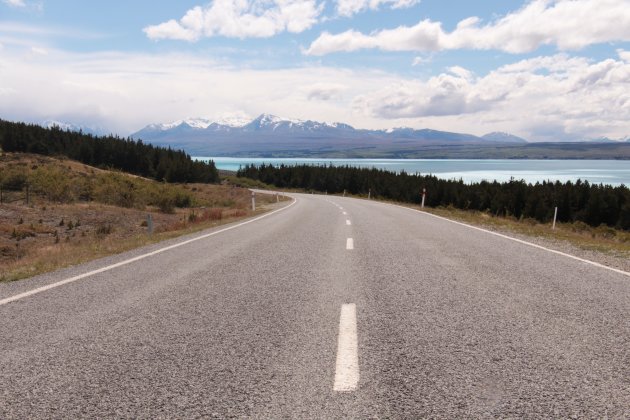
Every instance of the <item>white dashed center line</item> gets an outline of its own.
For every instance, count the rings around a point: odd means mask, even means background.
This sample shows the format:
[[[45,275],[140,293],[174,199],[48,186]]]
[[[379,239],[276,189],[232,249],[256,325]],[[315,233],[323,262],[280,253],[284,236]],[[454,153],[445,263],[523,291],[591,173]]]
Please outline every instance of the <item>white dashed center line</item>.
[[[348,392],[355,391],[358,385],[359,377],[358,343],[357,334],[356,309],[356,304],[342,304],[339,326],[338,344],[337,353],[335,378],[333,390],[340,392]]]
[[[343,215],[347,215],[347,211],[346,213],[344,210]]]
[[[346,249],[349,250],[353,250],[354,248],[353,238],[347,238]]]
[[[351,222],[348,218],[346,221],[346,225],[351,225]]]

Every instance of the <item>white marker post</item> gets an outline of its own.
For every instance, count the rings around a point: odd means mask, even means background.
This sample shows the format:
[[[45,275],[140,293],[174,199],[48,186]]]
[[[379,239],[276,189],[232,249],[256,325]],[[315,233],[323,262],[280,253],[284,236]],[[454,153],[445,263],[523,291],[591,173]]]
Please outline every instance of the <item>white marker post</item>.
[[[427,188],[423,188],[422,193],[422,197],[421,208],[424,208],[425,206],[426,189]]]
[[[276,201],[279,202],[279,195],[280,194],[276,193]]]
[[[255,211],[256,209],[255,196],[255,192],[252,192],[252,211]]]
[[[368,196],[368,200],[372,199],[371,198],[371,189],[369,189]]]
[[[344,189],[343,193],[343,197],[347,196],[346,195],[346,189]]]
[[[153,231],[153,223],[152,216],[153,215],[149,214],[147,216],[147,231],[149,235],[152,235]]]
[[[554,213],[554,217],[553,221],[552,230],[555,230],[557,218],[558,208],[556,205]]]

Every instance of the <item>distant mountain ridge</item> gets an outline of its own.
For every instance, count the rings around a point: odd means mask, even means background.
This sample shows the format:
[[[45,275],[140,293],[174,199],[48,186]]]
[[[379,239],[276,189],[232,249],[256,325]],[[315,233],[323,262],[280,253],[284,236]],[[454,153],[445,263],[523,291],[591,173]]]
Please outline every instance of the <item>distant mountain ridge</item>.
[[[239,120],[221,121],[193,118],[162,124],[150,124],[130,137],[158,144],[167,144],[177,147],[183,147],[191,153],[221,156],[247,151],[256,154],[277,153],[306,153],[327,151],[333,152],[363,149],[401,148],[406,149],[413,145],[428,144],[526,144],[524,139],[505,133],[494,133],[481,137],[463,133],[448,132],[428,129],[396,128],[385,130],[356,129],[350,125],[340,122],[334,123],[282,118],[269,114],[263,114],[250,121]]]
[[[66,122],[59,121],[53,120],[46,120],[41,123],[41,126],[45,128],[51,128],[56,127],[64,131],[82,132],[83,134],[101,135],[105,134],[105,130],[99,127],[93,127],[81,126]]]
[[[491,141],[503,143],[527,143],[527,140],[517,136],[508,133],[502,132],[493,132],[482,136],[485,139]]]
[[[284,119],[268,114],[263,114],[254,119],[230,118],[215,121],[201,118],[191,118],[164,124],[150,124],[130,137],[160,146],[183,149],[192,156],[241,157],[262,157],[289,158],[294,157],[333,158],[456,159],[617,159],[630,160],[630,137],[612,139],[601,137],[597,139],[555,142],[527,142],[523,139],[508,133],[496,132],[480,136],[427,129],[395,128],[384,130],[357,129],[345,123],[324,123],[308,120]],[[47,127],[57,127],[61,129],[99,135],[99,130],[58,121],[47,120],[40,125]]]

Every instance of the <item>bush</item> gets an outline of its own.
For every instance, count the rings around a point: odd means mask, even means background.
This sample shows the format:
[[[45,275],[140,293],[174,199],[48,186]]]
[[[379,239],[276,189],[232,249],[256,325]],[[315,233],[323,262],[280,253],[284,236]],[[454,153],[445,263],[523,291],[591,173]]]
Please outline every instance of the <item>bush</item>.
[[[26,171],[22,168],[10,167],[3,170],[0,174],[0,186],[2,189],[18,191],[23,189],[26,186],[28,179]]]
[[[80,184],[70,170],[63,167],[51,166],[39,167],[29,175],[30,181],[33,191],[38,193],[48,198],[49,200],[64,203],[74,202],[79,197]]]
[[[111,224],[103,224],[96,228],[96,235],[100,237],[102,237],[110,234],[113,232],[113,228]]]
[[[173,214],[175,209],[174,199],[173,198],[166,195],[164,195],[159,198],[158,197],[157,203],[156,203],[159,209],[162,213]]]

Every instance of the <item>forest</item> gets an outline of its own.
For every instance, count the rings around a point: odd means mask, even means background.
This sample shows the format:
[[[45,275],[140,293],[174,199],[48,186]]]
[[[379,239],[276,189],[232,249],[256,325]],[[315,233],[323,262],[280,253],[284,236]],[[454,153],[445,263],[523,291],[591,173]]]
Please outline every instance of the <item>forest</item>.
[[[193,160],[184,151],[144,144],[141,140],[125,139],[111,135],[102,137],[62,129],[58,127],[47,128],[30,124],[11,122],[0,120],[0,146],[4,152],[17,152],[32,153],[50,156],[63,156],[93,166],[110,169],[115,169],[156,180],[170,182],[188,182],[215,183],[219,181],[219,175],[213,162],[207,163]]]
[[[378,169],[360,168],[345,166],[314,166],[306,165],[284,166],[262,165],[258,166],[247,165],[237,172],[237,176],[261,181],[279,188],[294,188],[338,194],[346,191],[351,194],[367,196],[369,191],[372,197],[417,204],[421,202],[421,191],[426,188],[426,205],[431,207],[452,206],[459,209],[483,211],[498,216],[511,216],[519,219],[530,218],[544,223],[552,221],[555,207],[558,207],[558,222],[582,222],[592,226],[604,225],[630,231],[630,189],[625,186],[598,185],[579,180],[575,182],[548,182],[529,184],[522,180],[512,180],[508,182],[484,182],[468,184],[460,180],[445,180],[429,175],[398,173]]]

